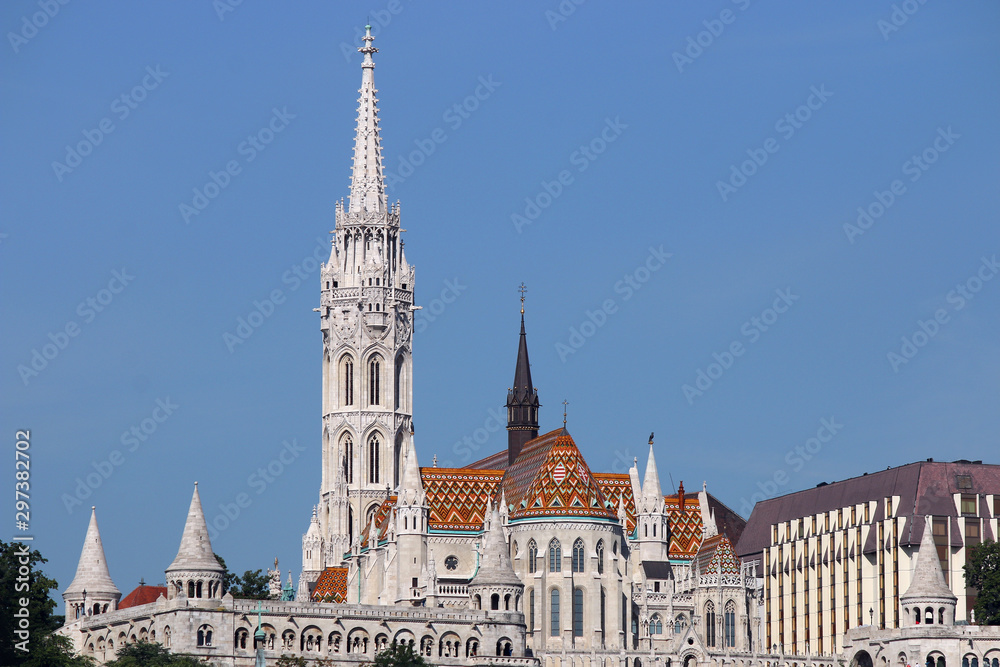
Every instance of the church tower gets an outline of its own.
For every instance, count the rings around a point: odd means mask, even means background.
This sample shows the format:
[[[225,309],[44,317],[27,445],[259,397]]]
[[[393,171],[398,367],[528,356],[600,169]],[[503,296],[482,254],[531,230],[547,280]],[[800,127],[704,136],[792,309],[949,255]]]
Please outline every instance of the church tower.
[[[374,84],[373,39],[369,25],[364,38],[362,72],[349,200],[337,202],[330,261],[322,266],[320,315],[323,342],[322,437],[322,479],[318,517],[326,567],[338,565],[390,488],[398,487],[411,432],[412,396],[412,354],[414,269],[407,263],[400,234],[400,204],[389,206],[385,190],[376,91]]]
[[[526,290],[522,282],[521,289],[521,326],[513,387],[508,390],[507,404],[508,420],[508,465],[512,465],[526,442],[537,437],[539,429],[538,416],[539,401],[537,391],[532,383],[526,338],[524,319],[524,294]]]

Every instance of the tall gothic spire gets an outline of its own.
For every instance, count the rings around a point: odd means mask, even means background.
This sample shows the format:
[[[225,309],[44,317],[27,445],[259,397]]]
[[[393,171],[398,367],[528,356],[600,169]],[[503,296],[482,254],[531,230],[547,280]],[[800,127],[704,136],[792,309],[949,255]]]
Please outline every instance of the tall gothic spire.
[[[508,465],[513,464],[525,443],[538,436],[538,410],[540,406],[537,391],[532,383],[524,320],[524,294],[526,290],[522,282],[521,288],[521,326],[513,387],[509,389],[507,402],[508,414]]]
[[[178,553],[174,560],[166,571],[215,571],[222,572],[223,570],[213,552],[201,503],[197,482],[196,482]]]
[[[96,518],[96,510],[92,506],[92,513],[75,577],[64,594],[81,594],[86,591],[89,598],[93,599],[101,597],[114,596],[120,597],[120,592],[111,579]]]
[[[651,434],[649,445],[649,453],[642,488],[642,498],[643,512],[656,512],[663,501],[663,497],[658,475],[654,452],[653,439]]]
[[[365,55],[362,64],[362,74],[356,130],[350,198],[350,211],[355,212],[369,211],[367,212],[384,211],[386,203],[382,167],[382,157],[376,91],[374,84],[374,65],[372,54],[379,50],[372,46],[371,26],[367,25],[364,38],[365,45],[357,50]]]

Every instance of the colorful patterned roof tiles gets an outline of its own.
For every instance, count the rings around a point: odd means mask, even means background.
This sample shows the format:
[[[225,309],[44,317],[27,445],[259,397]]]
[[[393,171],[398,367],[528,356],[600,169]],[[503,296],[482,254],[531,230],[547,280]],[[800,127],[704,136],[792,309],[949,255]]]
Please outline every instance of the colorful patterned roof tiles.
[[[616,520],[618,511],[607,507],[607,501],[574,441],[565,429],[558,429],[526,443],[514,464],[507,471],[504,481],[504,491],[507,502],[512,508],[509,516],[512,521],[526,518],[575,516]]]
[[[620,500],[626,512],[626,531],[630,536],[636,528],[636,516],[635,501],[632,490],[629,474],[603,473],[594,473],[593,476],[605,498],[610,504],[610,508],[617,514]]]
[[[311,597],[313,602],[322,602],[345,603],[347,598],[348,568],[334,567],[327,567],[320,575],[317,581]]]
[[[725,535],[718,535],[705,539],[698,551],[695,561],[696,568],[700,575],[719,573],[726,575],[738,575],[741,569],[740,561],[730,540]]]
[[[691,560],[696,556],[701,543],[703,532],[703,526],[699,501],[697,495],[685,495],[681,492],[677,494],[664,496],[665,508],[669,518],[670,532],[671,539],[669,549],[670,559]]]
[[[389,520],[392,515],[392,510],[396,503],[397,496],[393,495],[385,499],[372,516],[371,521],[365,525],[360,537],[362,538],[361,545],[362,549],[378,545],[369,545],[370,524],[373,521],[375,525],[379,542],[385,539],[388,532]]]
[[[481,531],[488,502],[494,500],[504,475],[504,470],[474,469],[460,469],[426,467],[419,469],[429,508],[429,527],[434,530]]]

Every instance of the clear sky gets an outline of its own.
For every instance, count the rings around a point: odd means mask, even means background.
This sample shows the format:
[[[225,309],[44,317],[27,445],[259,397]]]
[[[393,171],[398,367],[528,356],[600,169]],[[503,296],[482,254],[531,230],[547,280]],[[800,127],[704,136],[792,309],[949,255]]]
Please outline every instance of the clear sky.
[[[518,327],[518,283],[527,283],[526,322],[544,431],[560,426],[567,399],[569,429],[594,471],[625,471],[654,430],[663,488],[707,489],[746,517],[754,500],[921,459],[997,459],[1000,418],[1000,232],[998,228],[1000,7],[991,2],[683,3],[436,3],[399,0],[359,3],[214,3],[56,3],[16,0],[0,5],[1,125],[2,436],[13,450],[16,429],[31,429],[31,532],[63,589],[73,576],[92,504],[96,504],[111,573],[125,594],[140,581],[160,582],[177,549],[194,481],[198,480],[217,551],[239,572],[280,562],[299,576],[300,542],[319,490],[320,387],[319,282],[314,257],[327,257],[335,202],[347,195],[360,65],[354,43],[369,16],[374,27],[385,166],[401,208],[408,260],[416,266],[419,317],[414,352],[415,439],[421,464],[462,465],[506,446],[492,419],[513,377]],[[221,509],[242,492],[253,501],[230,523]],[[10,500],[5,540],[15,534]],[[259,324],[241,332],[240,317]]]

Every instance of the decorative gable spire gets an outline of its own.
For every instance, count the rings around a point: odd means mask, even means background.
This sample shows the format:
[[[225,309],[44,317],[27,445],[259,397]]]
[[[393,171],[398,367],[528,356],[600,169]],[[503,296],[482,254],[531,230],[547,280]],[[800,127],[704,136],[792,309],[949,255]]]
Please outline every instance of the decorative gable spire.
[[[957,598],[945,582],[932,533],[932,516],[925,516],[924,521],[924,529],[918,552],[914,554],[916,560],[910,584],[905,593],[900,598],[900,605],[904,608],[905,625],[921,624],[927,622],[935,624],[953,625]],[[928,620],[924,617],[922,610],[926,607],[933,607],[932,611],[941,608],[945,610],[943,617],[939,616]]]
[[[197,481],[195,486],[178,553],[166,572],[181,571],[189,572],[196,571],[217,572],[221,574],[225,571],[214,555],[200,499]]]
[[[649,442],[649,452],[642,489],[642,511],[647,513],[659,511],[660,506],[663,504],[663,497],[659,480],[653,447],[653,435],[651,432]]]
[[[110,575],[96,518],[96,508],[92,507],[92,513],[75,577],[63,595],[68,596],[82,596],[85,590],[89,600],[94,600],[112,597],[117,601],[121,596],[120,591],[113,582]]]
[[[399,491],[398,495],[402,502],[414,504],[423,504],[424,491],[415,449],[411,439],[406,452],[403,473],[400,483]]]
[[[524,316],[524,295],[527,289],[523,283],[519,287],[521,294],[521,326],[513,386],[508,391],[507,405],[508,411],[508,465],[512,465],[526,442],[538,437],[538,409],[540,405],[537,392],[532,382],[526,339]]]
[[[375,66],[371,55],[379,50],[372,45],[371,25],[366,25],[365,45],[358,49],[364,56],[362,64],[363,73],[359,101],[350,196],[350,211],[355,212],[367,211],[371,212],[384,211],[386,206],[382,166],[382,156],[379,132],[379,123],[376,93],[373,72]]]

